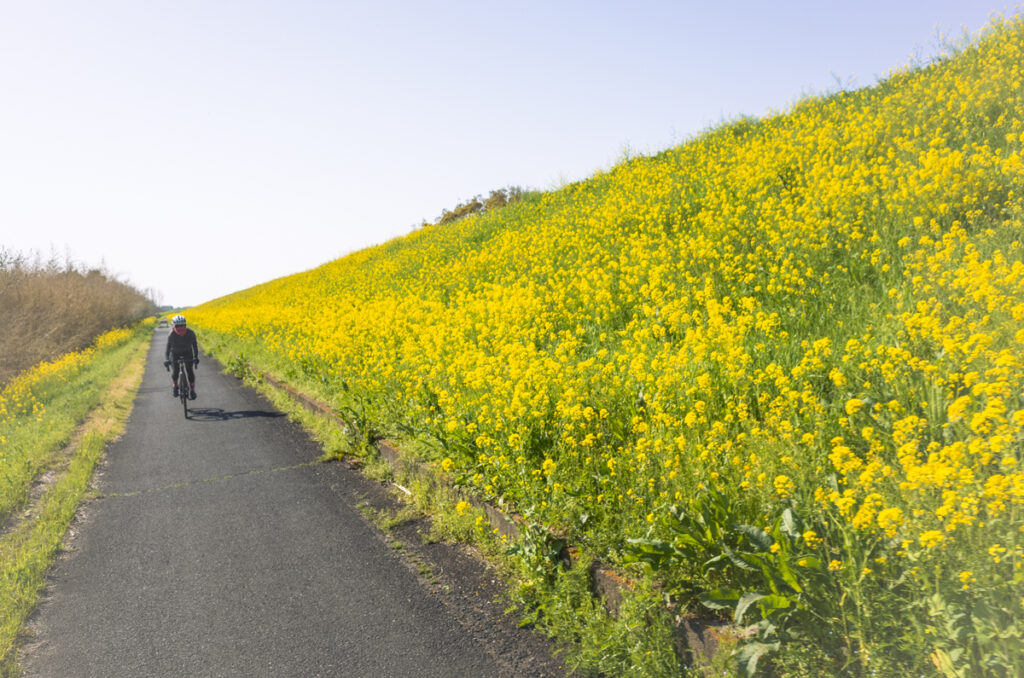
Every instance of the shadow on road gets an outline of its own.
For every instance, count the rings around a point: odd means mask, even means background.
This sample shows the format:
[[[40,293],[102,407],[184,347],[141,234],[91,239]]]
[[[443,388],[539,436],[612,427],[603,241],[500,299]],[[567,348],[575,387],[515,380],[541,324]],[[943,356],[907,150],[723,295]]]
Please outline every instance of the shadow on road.
[[[284,413],[255,410],[247,410],[231,412],[227,412],[219,408],[195,408],[189,407],[189,417],[195,421],[224,421],[238,419],[261,417],[274,418],[283,417]]]

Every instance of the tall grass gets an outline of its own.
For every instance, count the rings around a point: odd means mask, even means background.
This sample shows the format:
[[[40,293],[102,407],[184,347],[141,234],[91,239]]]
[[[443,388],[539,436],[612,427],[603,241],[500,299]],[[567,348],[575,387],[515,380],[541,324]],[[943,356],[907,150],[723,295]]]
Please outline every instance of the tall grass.
[[[99,269],[87,270],[69,260],[59,261],[53,256],[47,261],[0,249],[0,306],[3,316],[0,325],[0,385],[14,375],[44,360],[52,360],[63,354],[85,348],[99,335],[110,329],[127,326],[156,311],[153,301],[127,283],[121,282]]]
[[[714,611],[752,630],[737,648],[738,671],[800,675],[1018,675],[1024,672],[1024,515],[1024,160],[1024,19],[995,22],[976,42],[928,66],[897,72],[876,87],[806,100],[783,115],[731,123],[654,157],[633,158],[586,181],[444,225],[429,226],[400,239],[193,309],[189,320],[243,352],[247,358],[328,400],[364,434],[398,437],[484,496],[507,503],[537,525],[554,528],[593,556],[619,563],[690,610]],[[534,571],[549,586],[553,565],[539,562]]]

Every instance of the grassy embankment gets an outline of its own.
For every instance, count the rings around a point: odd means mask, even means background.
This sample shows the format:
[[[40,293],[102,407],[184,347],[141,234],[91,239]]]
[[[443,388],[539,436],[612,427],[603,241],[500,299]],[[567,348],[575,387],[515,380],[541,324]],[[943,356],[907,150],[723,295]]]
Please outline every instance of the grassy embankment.
[[[96,270],[84,271],[69,262],[30,262],[23,256],[0,249],[0,303],[4,310],[4,322],[0,330],[0,529],[0,672],[16,674],[14,648],[21,625],[34,605],[47,569],[87,488],[92,471],[107,442],[121,430],[141,374],[142,353],[151,334],[151,324],[139,324],[133,330],[109,328],[129,325],[153,310],[153,303],[132,287]]]
[[[657,585],[685,610],[723,615],[753,630],[736,648],[737,670],[788,675],[1019,675],[1024,672],[1024,538],[1022,534],[1024,415],[1024,20],[995,23],[974,43],[923,67],[897,72],[875,87],[805,100],[783,115],[728,124],[653,157],[634,158],[590,179],[477,216],[426,228],[392,242],[192,309],[189,320],[212,342],[332,404],[364,437],[387,436],[484,496],[506,504],[540,527],[554,529],[582,548],[583,565],[564,573],[539,534],[518,547],[520,603],[537,624],[576,642],[575,662],[613,674],[662,675],[677,671],[650,588]],[[600,557],[642,579],[622,624],[603,619],[584,595],[587,557]]]
[[[104,452],[106,443],[122,432],[142,374],[144,356],[152,331],[151,323],[140,323],[134,330],[117,329],[100,336],[92,347],[34,367],[11,380],[0,393],[0,523],[4,529],[0,536],[0,674],[16,673],[14,651],[18,633],[45,582],[45,574],[88,487],[93,468]]]

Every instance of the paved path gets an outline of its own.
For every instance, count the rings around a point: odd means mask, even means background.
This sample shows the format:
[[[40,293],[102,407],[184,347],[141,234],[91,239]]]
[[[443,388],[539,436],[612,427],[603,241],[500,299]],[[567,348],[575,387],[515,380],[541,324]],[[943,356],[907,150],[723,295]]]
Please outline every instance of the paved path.
[[[266,676],[505,676],[511,673],[469,633],[347,502],[339,500],[334,464],[315,464],[319,449],[260,396],[207,360],[199,367],[195,420],[185,422],[161,361],[163,337],[159,332],[149,351],[147,369],[124,436],[111,445],[97,485],[102,497],[88,502],[67,551],[53,569],[45,601],[35,615],[22,664],[25,677]]]

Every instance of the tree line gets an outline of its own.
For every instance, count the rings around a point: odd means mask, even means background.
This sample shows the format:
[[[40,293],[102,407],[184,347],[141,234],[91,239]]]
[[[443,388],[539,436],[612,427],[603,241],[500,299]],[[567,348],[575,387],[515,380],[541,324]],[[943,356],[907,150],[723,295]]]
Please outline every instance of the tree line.
[[[441,215],[431,224],[436,225],[449,223],[473,215],[499,208],[521,199],[523,195],[523,188],[516,186],[492,190],[486,199],[479,195],[460,203],[452,209],[443,209]],[[432,225],[425,221],[422,225]]]

